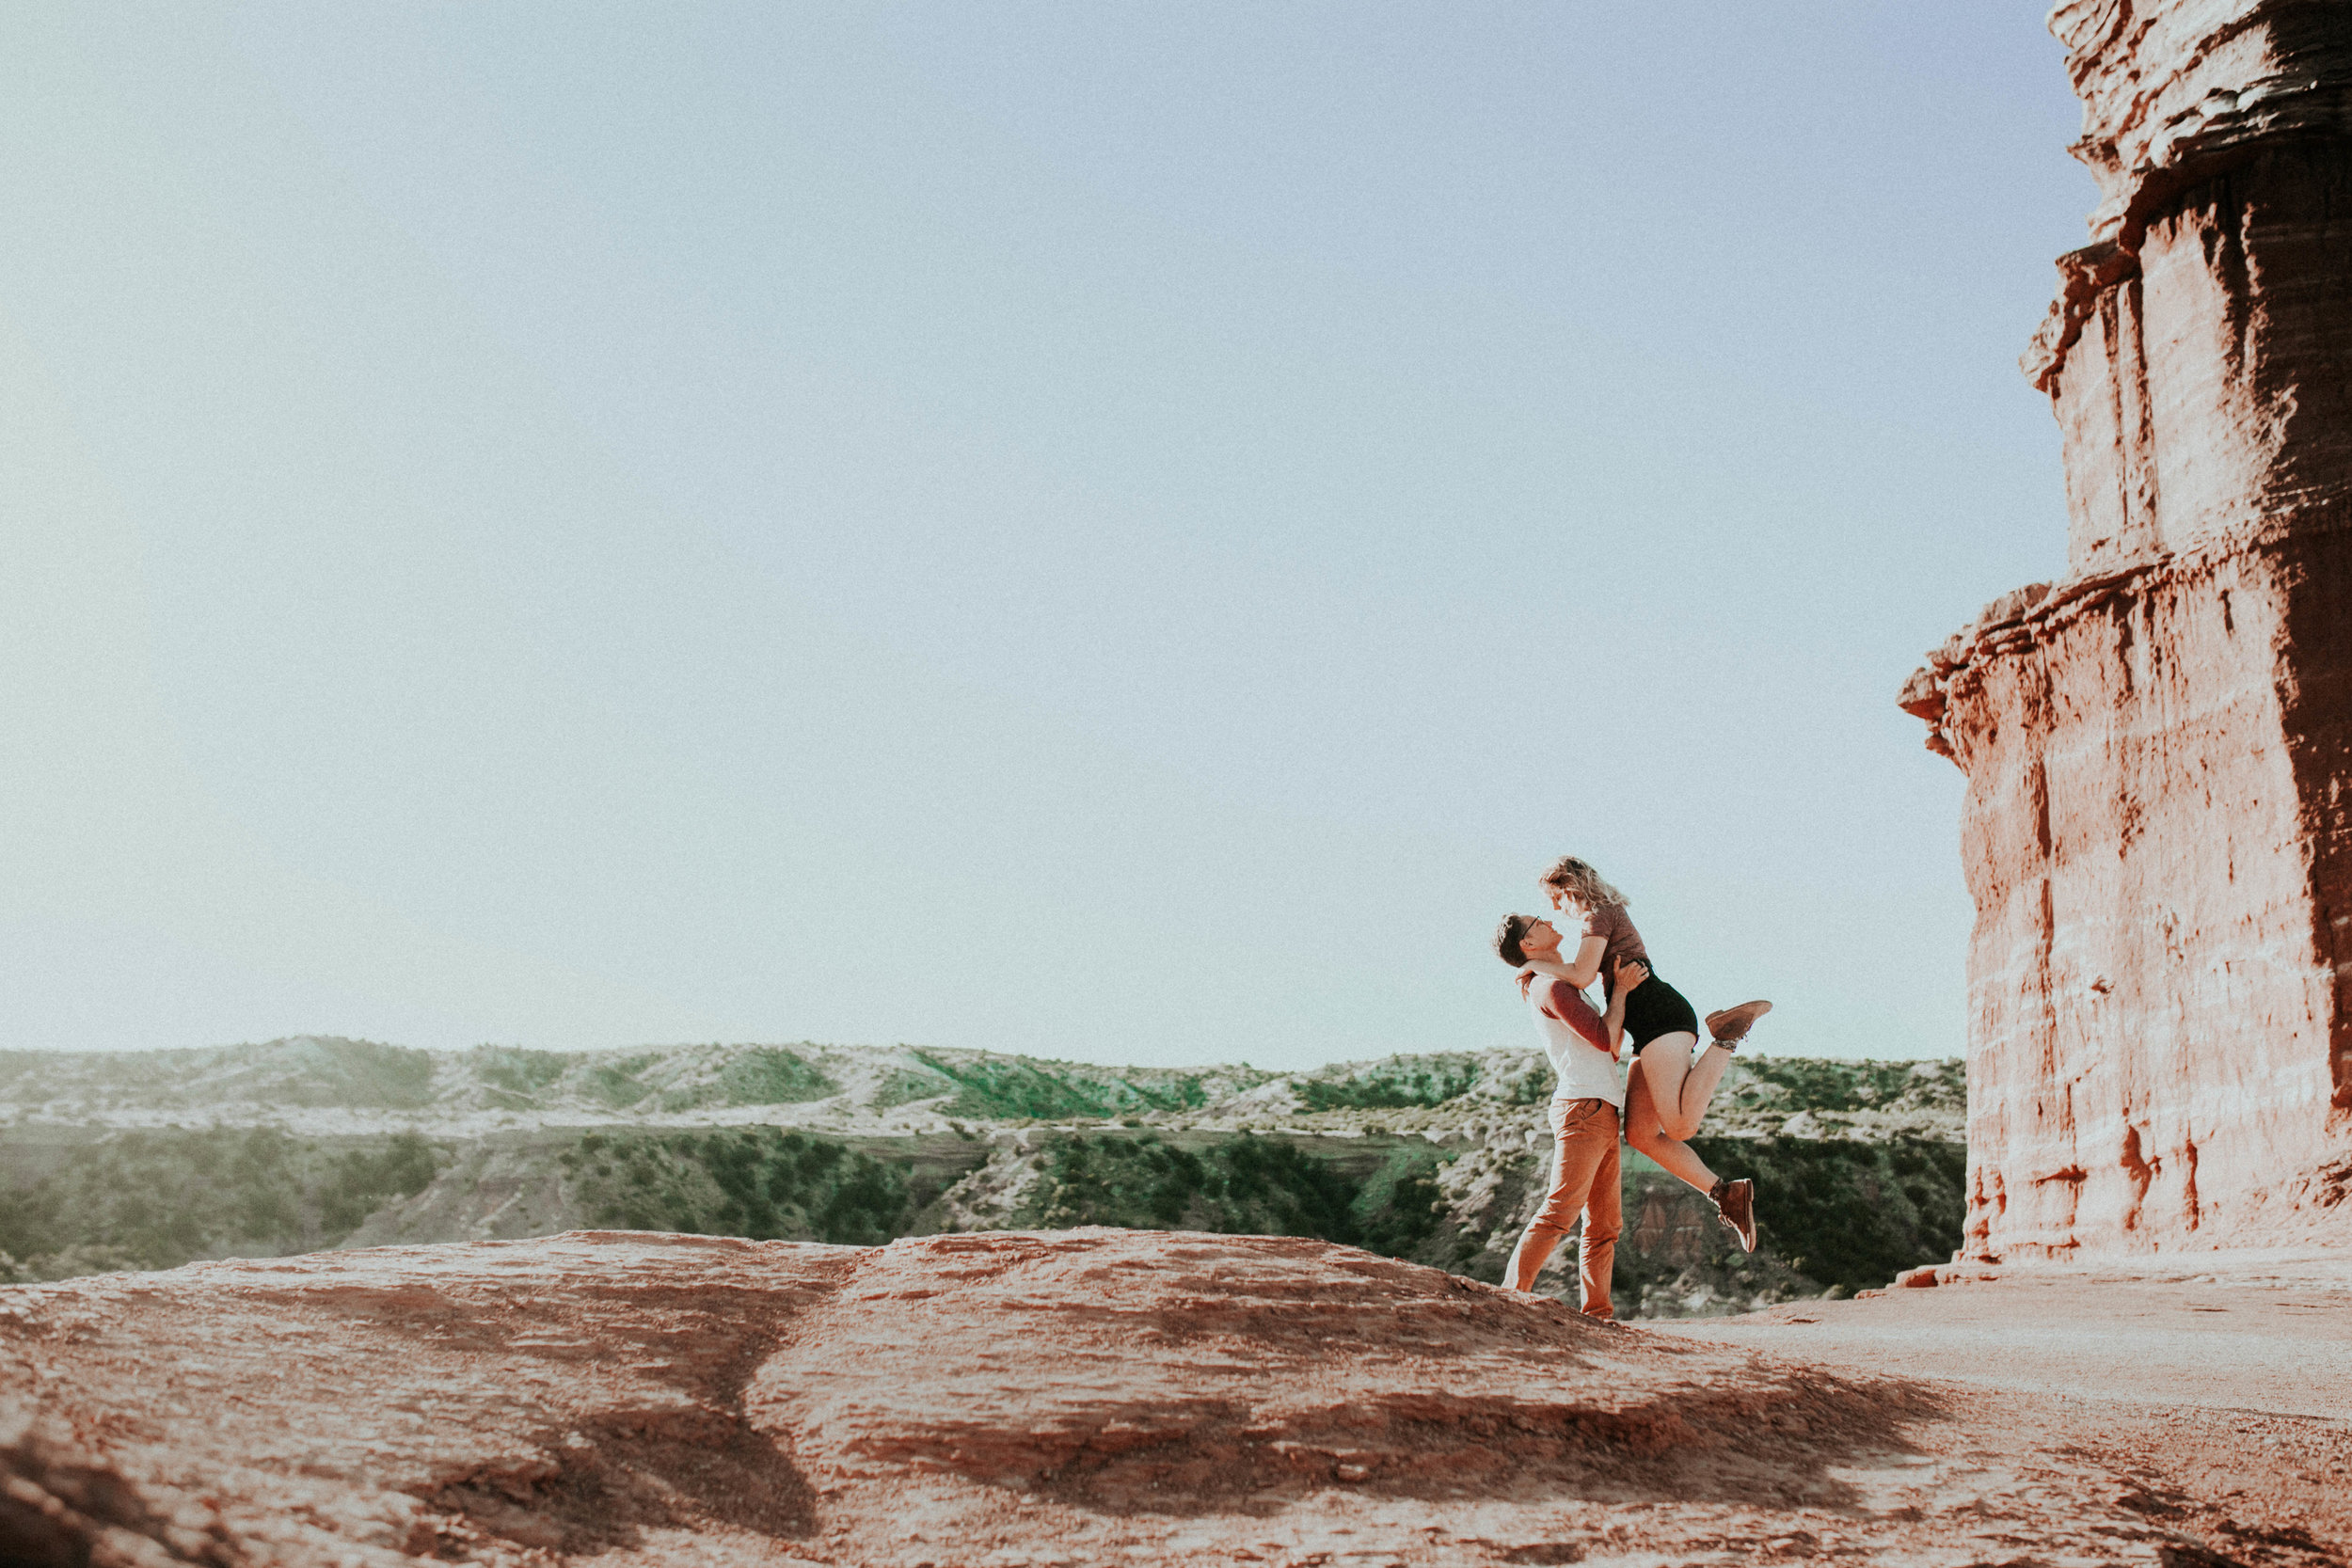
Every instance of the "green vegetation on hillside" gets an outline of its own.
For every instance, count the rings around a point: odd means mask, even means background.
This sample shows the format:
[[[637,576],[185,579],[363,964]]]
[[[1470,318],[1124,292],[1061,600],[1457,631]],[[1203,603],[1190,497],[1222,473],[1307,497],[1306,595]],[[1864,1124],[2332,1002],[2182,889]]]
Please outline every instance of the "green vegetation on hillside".
[[[1738,1062],[1736,1099],[1746,1102],[1785,1104],[1789,1111],[1845,1113],[1916,1106],[1947,1109],[1956,1116],[1965,1114],[1965,1079],[1958,1061],[1843,1060],[1742,1055]]]
[[[1107,1117],[1142,1111],[1182,1111],[1200,1108],[1208,1100],[1200,1077],[1152,1069],[1137,1072],[989,1054],[957,1061],[930,1052],[915,1052],[916,1058],[946,1081],[934,1094],[955,1087],[957,1096],[941,1109],[945,1115],[981,1119],[1056,1119],[1074,1117]]]
[[[590,1132],[559,1158],[585,1212],[595,1223],[626,1228],[873,1245],[909,1232],[914,1211],[932,1195],[919,1195],[910,1186],[909,1163],[876,1160],[835,1140],[760,1127],[675,1133]]]
[[[1755,1179],[1762,1243],[1790,1269],[1820,1284],[1852,1291],[1883,1286],[1899,1271],[1923,1263],[1947,1261],[1960,1243],[1964,1214],[1965,1148],[1962,1145],[1910,1139],[1875,1143],[1837,1139],[1732,1139],[1701,1137],[1692,1140],[1692,1148],[1720,1173]]]
[[[641,1081],[637,1076],[660,1059],[657,1055],[641,1054],[612,1063],[600,1063],[590,1069],[584,1076],[584,1085],[590,1095],[616,1111],[643,1104],[655,1092],[652,1086]]]
[[[341,1037],[304,1040],[241,1074],[231,1070],[224,1075],[232,1082],[242,1081],[253,1092],[290,1107],[330,1104],[379,1109],[417,1109],[432,1102],[435,1064],[431,1052]]]
[[[778,1047],[686,1047],[621,1053],[569,1053],[485,1045],[465,1054],[465,1069],[492,1105],[508,1110],[544,1110],[568,1105],[598,1111],[640,1111],[674,1114],[706,1107],[803,1103],[838,1094],[840,1085],[800,1053]]]
[[[1048,1148],[1038,1191],[1023,1220],[1047,1228],[1091,1225],[1313,1237],[1405,1256],[1434,1229],[1436,1191],[1428,1174],[1444,1158],[1434,1148],[1409,1151],[1363,1182],[1351,1180],[1333,1164],[1287,1142],[1241,1133],[1194,1151],[1163,1143],[1157,1136],[1077,1136],[1057,1141]]]
[[[1359,1187],[1352,1208],[1362,1227],[1356,1244],[1383,1255],[1443,1266],[1451,1259],[1428,1256],[1428,1245],[1439,1230],[1440,1194],[1434,1178],[1441,1158],[1415,1153],[1392,1159]]]
[[[1612,1295],[1619,1317],[1740,1309],[1757,1302],[1882,1287],[1905,1267],[1947,1259],[1962,1239],[1965,1150],[1956,1143],[1902,1137],[1878,1141],[1699,1137],[1691,1146],[1720,1174],[1756,1180],[1760,1245],[1745,1255],[1705,1196],[1631,1150],[1624,1150],[1623,1230],[1615,1253]],[[1507,1225],[1483,1238],[1484,1248],[1422,1248],[1420,1259],[1498,1284],[1518,1232]],[[1498,1209],[1511,1212],[1548,1173],[1544,1160],[1531,1156]],[[1573,1279],[1573,1243],[1564,1245],[1560,1262]]]
[[[388,1113],[382,1131],[429,1116],[503,1111],[536,1119],[648,1115],[835,1100],[822,1119],[851,1124],[921,1101],[961,1122],[1149,1118],[1161,1126],[1200,1116],[1247,1124],[1282,1118],[1291,1103],[1321,1123],[1377,1130],[1385,1115],[1534,1104],[1549,1095],[1552,1076],[1540,1053],[1524,1049],[1407,1055],[1279,1075],[1237,1065],[1193,1069],[1118,1067],[935,1049],[701,1044],[573,1053],[486,1046],[461,1053],[430,1053],[332,1037],[298,1037],[258,1044],[135,1053],[0,1053],[0,1112],[56,1122],[103,1121],[124,1110],[163,1111],[192,1120],[268,1121],[276,1110],[302,1107]],[[1820,1113],[1827,1133],[1859,1118],[1879,1132],[1957,1137],[1964,1110],[1965,1078],[1959,1061],[1831,1061],[1746,1055],[1733,1065],[1717,1101],[1717,1132],[1776,1131],[1792,1114]],[[1288,1085],[1290,1095],[1251,1096],[1268,1084]]]
[[[777,1048],[754,1048],[732,1057],[719,1073],[717,1084],[723,1103],[729,1106],[802,1103],[826,1099],[840,1092],[840,1085],[794,1052]]]
[[[1313,1113],[1336,1109],[1396,1109],[1438,1106],[1468,1093],[1480,1078],[1479,1065],[1474,1057],[1457,1054],[1396,1056],[1355,1070],[1345,1078],[1305,1078],[1295,1090],[1305,1109]]]
[[[436,1150],[421,1137],[411,1132],[393,1135],[383,1148],[373,1150],[355,1150],[334,1155],[326,1160],[326,1176],[314,1191],[322,1233],[336,1240],[357,1229],[369,1214],[384,1205],[414,1195],[432,1182],[437,1173]]]
[[[399,1134],[358,1148],[331,1152],[277,1129],[128,1131],[71,1151],[60,1168],[26,1186],[0,1191],[0,1247],[9,1274],[47,1279],[110,1269],[164,1269],[207,1256],[278,1255],[334,1244],[380,1205],[420,1192],[436,1175],[437,1151],[419,1135]]]
[[[431,1105],[437,1056],[432,1052],[341,1037],[302,1037],[260,1045],[170,1051],[69,1053],[0,1052],[0,1096],[14,1103],[38,1105],[52,1099],[174,1109],[230,1100],[265,1102],[290,1109],[328,1105],[371,1110],[409,1110]]]
[[[1759,1303],[1823,1294],[1826,1282],[1797,1270],[1773,1248],[1780,1233],[1768,1226],[1775,1204],[1770,1194],[1758,1198],[1768,1227],[1756,1254],[1743,1253],[1707,1198],[1637,1155],[1628,1159],[1623,1190],[1625,1230],[1616,1251],[1611,1289],[1617,1317],[1676,1316],[1740,1309]]]
[[[558,1053],[484,1045],[468,1053],[466,1063],[474,1078],[494,1091],[494,1098],[517,1106],[528,1105],[561,1079],[580,1059]]]
[[[311,1081],[304,1093],[288,1103],[345,1104],[410,1110],[431,1104],[435,1063],[431,1052],[366,1041],[326,1039],[310,1042],[310,1060],[305,1064]]]
[[[0,1277],[170,1265],[199,1256],[287,1253],[352,1237],[454,1238],[495,1212],[503,1226],[598,1225],[869,1243],[942,1224],[1126,1226],[1315,1236],[1498,1279],[1546,1164],[1538,1110],[1553,1081],[1541,1053],[1521,1049],[1398,1056],[1278,1075],[1248,1068],[1122,1068],[939,1049],[693,1045],[568,1053],[488,1046],[455,1054],[345,1039],[302,1036],[256,1045],[119,1054],[0,1053],[0,1115],[40,1130],[0,1148]],[[1621,1310],[1711,1311],[1794,1293],[1879,1286],[1902,1268],[1948,1256],[1963,1224],[1964,1070],[1958,1061],[1832,1061],[1743,1054],[1725,1079],[1698,1148],[1719,1168],[1757,1178],[1764,1249],[1739,1255],[1703,1200],[1629,1151],[1617,1283]],[[638,1126],[586,1132],[598,1121],[833,1101],[792,1116],[809,1128]],[[336,1108],[315,1125],[377,1127],[366,1137],[304,1139],[276,1125],[279,1107]],[[262,1128],[104,1132],[110,1117],[144,1129],[157,1113],[201,1117],[212,1108]],[[982,1141],[990,1125],[1062,1122],[1011,1146]],[[486,1109],[532,1125],[477,1142]],[[990,1174],[944,1207],[933,1200],[985,1162]],[[438,1182],[395,1223],[383,1208]],[[429,1144],[434,1126],[472,1131]]]

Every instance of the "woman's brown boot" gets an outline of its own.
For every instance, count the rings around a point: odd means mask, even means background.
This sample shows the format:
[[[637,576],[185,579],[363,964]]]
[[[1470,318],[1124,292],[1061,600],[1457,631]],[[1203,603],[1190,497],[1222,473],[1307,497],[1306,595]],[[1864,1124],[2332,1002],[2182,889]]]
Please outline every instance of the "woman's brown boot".
[[[1706,1022],[1710,1042],[1729,1048],[1734,1047],[1745,1037],[1757,1020],[1772,1008],[1771,1001],[1755,1000],[1708,1015]]]

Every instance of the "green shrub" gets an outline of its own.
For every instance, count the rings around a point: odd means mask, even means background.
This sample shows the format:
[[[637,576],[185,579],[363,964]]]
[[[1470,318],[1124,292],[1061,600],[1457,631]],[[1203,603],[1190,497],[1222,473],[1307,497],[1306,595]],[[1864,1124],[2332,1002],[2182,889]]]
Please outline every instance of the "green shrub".
[[[1376,1253],[1445,1266],[1454,1249],[1447,1248],[1448,1257],[1428,1257],[1428,1249],[1440,1226],[1441,1194],[1434,1177],[1447,1157],[1433,1147],[1407,1147],[1395,1152],[1362,1185],[1351,1207],[1360,1225],[1360,1245]]]
[[[569,1153],[577,1197],[596,1224],[695,1234],[736,1235],[757,1239],[818,1240],[843,1244],[878,1244],[910,1231],[915,1207],[907,1178],[913,1162],[880,1161],[833,1139],[765,1127],[671,1133],[588,1133]]]
[[[476,1079],[491,1088],[522,1098],[524,1104],[560,1080],[579,1059],[557,1053],[485,1045],[469,1053],[468,1062]]]
[[[1156,1136],[1072,1136],[1048,1146],[1036,1197],[1024,1217],[1031,1223],[1059,1227],[1086,1225],[1311,1237],[1406,1257],[1428,1238],[1438,1224],[1432,1207],[1438,1194],[1428,1173],[1443,1157],[1437,1149],[1411,1150],[1363,1182],[1351,1180],[1336,1164],[1290,1142],[1244,1132],[1194,1150],[1166,1144]]]
[[[1961,1242],[1965,1208],[1965,1147],[1939,1141],[1904,1139],[1883,1143],[1828,1139],[1701,1139],[1691,1140],[1692,1148],[1721,1174],[1756,1179],[1761,1243],[1794,1271],[1820,1284],[1852,1291],[1883,1286],[1906,1267],[1947,1260]]]
[[[431,1183],[437,1172],[434,1148],[420,1134],[405,1132],[395,1135],[385,1148],[374,1152],[356,1151],[337,1156],[317,1196],[322,1228],[331,1234],[345,1235],[358,1227],[371,1212],[389,1202],[413,1196]]]
[[[956,1083],[933,1072],[895,1067],[876,1086],[870,1102],[875,1110],[886,1110],[901,1105],[947,1094],[958,1088]]]
[[[718,1076],[718,1087],[723,1103],[730,1106],[799,1103],[826,1099],[840,1092],[840,1085],[796,1053],[783,1049],[762,1048],[741,1053],[729,1059]]]
[[[1736,1099],[1787,1105],[1789,1109],[1842,1113],[1903,1106],[1965,1111],[1965,1079],[1958,1062],[1878,1061],[1760,1056],[1740,1059],[1736,1069],[1740,1085]]]
[[[1174,1111],[1197,1108],[1207,1103],[1207,1090],[1199,1075],[1143,1069],[1135,1070],[989,1055],[956,1061],[929,1052],[916,1052],[916,1058],[946,1083],[931,1093],[952,1086],[959,1092],[944,1109],[945,1114],[974,1118],[1054,1120],[1073,1118],[1110,1119],[1134,1111]]]
[[[245,1129],[126,1131],[72,1150],[56,1169],[29,1185],[0,1192],[0,1249],[50,1278],[103,1267],[171,1268],[199,1257],[239,1254],[273,1256],[335,1244],[385,1202],[418,1192],[434,1179],[437,1161],[432,1146],[411,1132],[378,1145],[332,1153],[275,1128]]]
[[[320,1037],[230,1049],[222,1054],[248,1056],[259,1070],[284,1073],[261,1096],[270,1103],[416,1109],[432,1102],[433,1054],[421,1050],[338,1037]]]
[[[1316,1112],[1337,1109],[1394,1109],[1434,1107],[1466,1094],[1478,1082],[1479,1070],[1475,1061],[1466,1056],[1398,1056],[1359,1070],[1345,1080],[1309,1079],[1300,1082],[1295,1089],[1306,1110]]]
[[[641,1102],[654,1092],[650,1086],[641,1082],[634,1074],[644,1069],[644,1062],[641,1060],[633,1063],[600,1064],[589,1069],[585,1076],[585,1086],[588,1092],[605,1104],[616,1110],[628,1108]]]
[[[1512,1081],[1508,1097],[1509,1103],[1521,1106],[1543,1104],[1549,1101],[1554,1091],[1557,1075],[1548,1060],[1539,1059],[1530,1069]]]

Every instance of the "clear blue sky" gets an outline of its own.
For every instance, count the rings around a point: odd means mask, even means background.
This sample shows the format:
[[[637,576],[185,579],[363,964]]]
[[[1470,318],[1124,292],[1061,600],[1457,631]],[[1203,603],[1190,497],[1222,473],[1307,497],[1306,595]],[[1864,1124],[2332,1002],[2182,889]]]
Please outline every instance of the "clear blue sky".
[[[1556,853],[1584,853],[1627,890],[1661,969],[1704,1007],[1770,994],[1769,1050],[1902,1056],[1956,1053],[1964,1036],[1957,775],[1892,700],[1917,657],[1996,594],[2062,567],[2062,498],[2050,413],[2013,368],[2093,193],[2063,150],[2077,119],[2038,7],[1873,5],[501,4],[8,7],[0,25],[0,1047],[177,1047],[321,1031],[438,1046],[817,1038],[1260,1067],[1524,1041],[1528,1027],[1487,935]]]

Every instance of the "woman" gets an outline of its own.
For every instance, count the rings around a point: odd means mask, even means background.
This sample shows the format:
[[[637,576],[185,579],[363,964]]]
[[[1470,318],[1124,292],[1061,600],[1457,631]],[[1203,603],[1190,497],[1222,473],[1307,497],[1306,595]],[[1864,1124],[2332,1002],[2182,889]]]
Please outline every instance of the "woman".
[[[1739,1043],[1772,1004],[1756,1000],[1708,1016],[1710,1049],[1699,1053],[1696,1017],[1688,1000],[1657,974],[1639,934],[1626,911],[1627,900],[1588,862],[1564,856],[1540,879],[1555,910],[1582,923],[1574,959],[1533,965],[1581,990],[1598,976],[1613,976],[1620,963],[1638,962],[1649,968],[1648,975],[1626,993],[1625,1038],[1636,1056],[1627,1084],[1626,1137],[1630,1146],[1708,1196],[1747,1251],[1756,1245],[1753,1183],[1718,1178],[1684,1141],[1693,1135]]]

